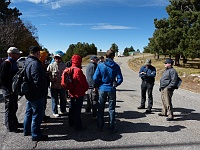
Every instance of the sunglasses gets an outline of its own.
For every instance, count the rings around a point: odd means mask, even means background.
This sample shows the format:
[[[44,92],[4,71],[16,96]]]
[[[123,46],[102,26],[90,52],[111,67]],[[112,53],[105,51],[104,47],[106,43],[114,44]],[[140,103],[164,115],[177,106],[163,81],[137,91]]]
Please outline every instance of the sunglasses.
[[[54,57],[54,59],[61,59],[61,57]]]

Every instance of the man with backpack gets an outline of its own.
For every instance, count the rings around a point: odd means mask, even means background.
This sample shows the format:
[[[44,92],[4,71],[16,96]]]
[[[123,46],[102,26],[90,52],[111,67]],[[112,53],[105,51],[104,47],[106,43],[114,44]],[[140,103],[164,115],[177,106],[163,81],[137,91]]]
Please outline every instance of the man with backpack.
[[[165,70],[160,80],[160,86],[159,90],[161,93],[161,98],[163,105],[162,112],[157,115],[162,116],[167,116],[166,120],[168,121],[172,121],[174,118],[173,113],[172,98],[174,90],[177,86],[178,74],[174,68],[172,67],[174,62],[172,59],[168,58],[167,58],[165,62],[164,61]]]
[[[70,99],[69,114],[69,118],[68,116],[69,121],[69,125],[70,127],[74,127],[75,131],[83,131],[87,129],[87,128],[82,125],[81,112],[82,107],[85,94],[89,87],[85,76],[83,73],[82,68],[82,60],[81,56],[77,55],[73,55],[71,60],[72,64],[73,65],[69,68],[67,68],[63,71],[61,85],[67,90],[69,90]]]
[[[120,67],[115,61],[114,63],[115,52],[111,50],[108,50],[106,53],[106,59],[104,63],[99,63],[97,67],[93,76],[93,81],[94,79],[95,85],[99,85],[99,94],[98,107],[97,122],[97,126],[99,131],[102,131],[104,126],[104,114],[105,104],[108,97],[109,109],[109,119],[110,117],[109,126],[109,133],[112,134],[117,132],[117,130],[115,127],[115,117],[116,97],[116,87],[120,85],[123,81],[123,78]]]
[[[2,93],[5,101],[5,126],[8,132],[13,132],[17,133],[21,131],[17,128],[20,127],[22,127],[21,123],[20,125],[17,118],[16,113],[18,109],[18,96],[17,94],[12,92],[12,79],[19,69],[18,68],[16,61],[19,57],[20,55],[20,51],[15,47],[11,47],[7,50],[8,56],[8,58],[3,62],[2,63],[0,69],[0,76]]]
[[[29,55],[25,62],[27,79],[29,86],[29,91],[25,94],[26,100],[27,98],[26,105],[26,110],[24,120],[24,136],[32,135],[32,141],[44,141],[48,139],[48,135],[43,135],[40,128],[44,115],[44,111],[45,99],[47,95],[48,91],[47,81],[46,77],[46,73],[39,59],[40,57],[40,48],[36,46],[31,46],[29,49]]]

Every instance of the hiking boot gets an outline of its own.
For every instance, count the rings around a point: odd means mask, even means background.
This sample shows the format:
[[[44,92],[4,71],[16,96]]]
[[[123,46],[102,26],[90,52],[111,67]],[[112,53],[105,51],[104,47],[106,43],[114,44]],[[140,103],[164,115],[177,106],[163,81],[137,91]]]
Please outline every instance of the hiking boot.
[[[145,106],[138,106],[140,107],[136,107],[139,109],[145,109]]]

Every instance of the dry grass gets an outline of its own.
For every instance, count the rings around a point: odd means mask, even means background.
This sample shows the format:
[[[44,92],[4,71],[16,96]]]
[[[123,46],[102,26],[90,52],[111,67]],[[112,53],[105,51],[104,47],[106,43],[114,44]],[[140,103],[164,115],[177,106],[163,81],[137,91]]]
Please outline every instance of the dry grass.
[[[182,80],[181,88],[189,90],[193,92],[200,93],[200,69],[191,68],[187,68],[180,66],[181,67],[175,66],[174,67],[177,71]],[[149,55],[148,58],[151,58],[153,67],[156,67],[157,73],[156,80],[159,81],[165,68],[163,63],[165,59],[161,57],[160,58],[159,60],[155,60],[153,56],[154,55]],[[134,58],[128,62],[130,68],[138,73],[141,66],[144,65],[144,62],[147,57],[148,56],[143,56],[145,57]]]

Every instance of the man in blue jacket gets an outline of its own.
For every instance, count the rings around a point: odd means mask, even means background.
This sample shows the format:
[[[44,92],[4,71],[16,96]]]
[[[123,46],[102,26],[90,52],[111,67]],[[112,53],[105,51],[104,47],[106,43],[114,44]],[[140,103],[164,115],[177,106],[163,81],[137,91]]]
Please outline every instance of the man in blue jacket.
[[[151,113],[151,111],[153,104],[153,95],[152,93],[155,80],[156,73],[156,69],[155,67],[151,65],[151,59],[147,58],[144,65],[140,68],[139,74],[139,78],[140,76],[142,80],[141,87],[141,105],[137,108],[140,109],[145,109],[146,95],[146,91],[148,94],[148,106],[146,112],[147,113]]]
[[[113,60],[115,56],[115,52],[111,50],[108,50],[106,54],[106,61],[103,63],[99,63],[93,76],[93,81],[94,79],[95,85],[99,85],[99,92],[98,109],[97,122],[98,130],[101,131],[103,130],[104,122],[104,114],[105,104],[108,97],[109,107],[109,116],[110,120],[109,129],[109,133],[116,133],[117,131],[114,124],[115,120],[115,116],[116,98],[116,87],[120,85],[123,81],[123,77],[119,65]]]
[[[48,90],[46,74],[45,70],[43,68],[41,61],[39,60],[40,56],[40,48],[36,46],[32,46],[29,48],[30,54],[28,57],[25,62],[27,79],[29,84],[29,92],[25,94],[26,100],[27,98],[26,105],[26,110],[24,120],[24,136],[32,135],[32,141],[43,141],[48,139],[48,135],[42,135],[41,129],[40,128],[44,115],[44,110],[45,100]]]

